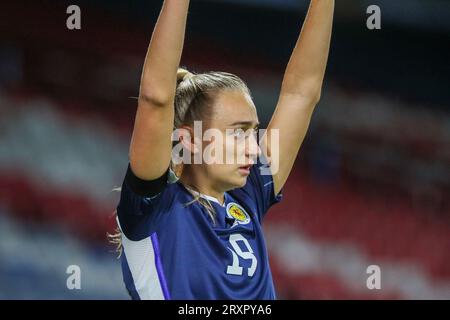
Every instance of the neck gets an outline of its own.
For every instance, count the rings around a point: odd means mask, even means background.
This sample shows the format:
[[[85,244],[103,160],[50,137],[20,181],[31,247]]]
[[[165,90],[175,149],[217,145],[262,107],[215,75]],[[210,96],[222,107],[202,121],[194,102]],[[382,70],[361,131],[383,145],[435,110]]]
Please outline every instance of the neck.
[[[183,185],[187,186],[201,193],[201,194],[215,198],[222,204],[224,203],[224,196],[225,192],[217,189],[210,183],[210,179],[203,175],[200,170],[190,170],[190,168],[183,168],[183,172],[179,180],[183,183]]]

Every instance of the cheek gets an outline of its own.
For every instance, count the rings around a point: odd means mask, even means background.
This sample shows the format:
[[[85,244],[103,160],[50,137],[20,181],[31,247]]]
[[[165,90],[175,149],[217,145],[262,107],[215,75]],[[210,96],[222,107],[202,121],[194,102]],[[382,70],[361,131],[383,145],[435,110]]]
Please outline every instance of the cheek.
[[[229,156],[233,156],[235,153],[235,145],[232,143],[226,143],[224,147],[224,153]]]
[[[246,145],[245,143],[245,139],[241,139],[229,138],[230,139],[226,139],[226,141],[224,145],[224,153],[230,155],[234,155],[235,157],[244,153],[245,153],[245,149]]]
[[[235,155],[234,147],[233,142],[229,139],[225,138],[222,144],[217,146],[217,150],[221,150],[222,153],[220,157],[218,156],[221,160],[219,163],[225,165],[230,161],[234,161]]]
[[[232,165],[220,164],[210,164],[212,165],[208,165],[207,172],[208,177],[212,180],[216,181],[220,181],[222,183],[231,184],[235,184],[236,182],[237,175],[235,175],[236,171],[235,173],[236,168]]]
[[[207,170],[212,173],[216,176],[215,172],[212,170],[216,170],[221,173],[228,172],[232,169],[234,169],[236,164],[241,163],[239,162],[245,155],[245,139],[239,140],[232,137],[228,137],[223,139],[223,141],[215,141],[211,142],[207,145],[204,145],[203,152],[203,156],[206,164],[212,167]],[[221,154],[219,150],[222,152]]]

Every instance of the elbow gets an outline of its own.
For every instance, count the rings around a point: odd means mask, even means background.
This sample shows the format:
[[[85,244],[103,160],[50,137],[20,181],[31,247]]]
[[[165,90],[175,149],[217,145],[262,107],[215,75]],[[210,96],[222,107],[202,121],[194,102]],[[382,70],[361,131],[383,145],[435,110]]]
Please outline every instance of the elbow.
[[[303,95],[310,105],[315,106],[318,104],[321,98],[321,90],[319,89],[315,90],[312,90],[305,93]]]
[[[319,102],[321,98],[322,93],[321,86],[321,82],[320,85],[316,85],[304,88],[304,90],[302,90],[302,94],[305,98],[308,101],[313,105],[317,105]]]
[[[174,99],[174,94],[171,94],[167,92],[167,90],[154,89],[152,88],[144,89],[142,86],[139,95],[139,102],[142,102],[153,106],[162,107],[173,104]]]
[[[312,98],[312,102],[315,106],[316,105],[320,102],[322,93],[321,94],[321,90],[320,89],[317,93],[313,94],[311,100]]]
[[[319,102],[321,98],[321,92],[319,91],[304,91],[290,92],[282,91],[280,95],[280,99],[291,101],[297,105],[306,106],[304,107],[314,108]]]
[[[318,104],[321,98],[322,86],[322,79],[307,79],[309,80],[304,79],[303,81],[299,82],[289,81],[285,81],[282,86],[281,93],[283,95],[296,97],[309,105],[314,105]],[[289,78],[285,77],[286,78],[289,80]]]

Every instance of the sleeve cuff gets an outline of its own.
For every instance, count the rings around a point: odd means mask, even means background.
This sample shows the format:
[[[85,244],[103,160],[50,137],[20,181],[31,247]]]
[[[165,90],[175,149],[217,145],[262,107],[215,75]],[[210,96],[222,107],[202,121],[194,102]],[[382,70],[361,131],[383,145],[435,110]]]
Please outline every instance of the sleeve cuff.
[[[129,163],[128,166],[125,178],[125,182],[133,192],[140,196],[147,197],[153,197],[157,195],[163,191],[167,184],[168,175],[169,171],[169,167],[166,171],[162,176],[156,179],[152,180],[145,180],[141,179],[134,174]]]

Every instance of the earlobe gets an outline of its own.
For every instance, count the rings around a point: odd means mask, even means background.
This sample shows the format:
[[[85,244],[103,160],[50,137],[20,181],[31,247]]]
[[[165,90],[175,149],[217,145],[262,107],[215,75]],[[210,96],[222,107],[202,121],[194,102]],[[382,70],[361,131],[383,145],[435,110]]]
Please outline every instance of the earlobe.
[[[193,151],[191,151],[195,154],[198,154],[199,152],[199,151],[198,147],[194,144],[193,145]]]
[[[198,139],[194,138],[194,142],[192,144],[191,142],[192,150],[191,152],[194,154],[198,154],[200,151],[199,146],[198,148],[198,143],[199,143]]]
[[[182,147],[190,152],[192,152],[192,148],[190,140],[190,137],[187,137],[183,135],[181,135],[179,141],[180,139],[180,143],[184,146]]]
[[[179,140],[182,144],[185,149],[191,153],[195,154],[199,152],[199,150],[195,142],[192,141],[191,135],[189,130],[182,128],[184,129],[180,129],[179,138]]]

